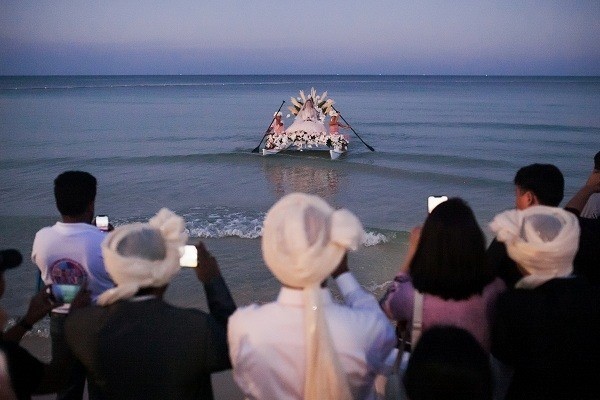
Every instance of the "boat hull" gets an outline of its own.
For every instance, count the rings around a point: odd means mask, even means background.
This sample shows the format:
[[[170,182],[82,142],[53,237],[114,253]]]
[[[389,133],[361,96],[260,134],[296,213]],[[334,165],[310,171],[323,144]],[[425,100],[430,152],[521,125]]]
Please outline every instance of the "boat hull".
[[[347,150],[333,149],[325,145],[313,145],[309,147],[308,146],[299,148],[295,146],[288,146],[284,148],[262,149],[262,155],[265,156],[272,155],[285,152],[286,153],[323,153],[328,152],[331,159],[335,160],[347,152]]]

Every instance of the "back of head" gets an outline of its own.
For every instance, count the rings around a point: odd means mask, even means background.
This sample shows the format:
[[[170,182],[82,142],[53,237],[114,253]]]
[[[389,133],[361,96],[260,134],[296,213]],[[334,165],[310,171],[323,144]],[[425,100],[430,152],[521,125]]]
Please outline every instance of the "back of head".
[[[97,187],[97,181],[95,177],[87,172],[79,171],[68,171],[59,175],[54,182],[54,192],[56,205],[61,215],[72,216],[77,216],[82,214],[86,211],[89,204],[95,200]]]
[[[525,191],[531,191],[537,198],[540,204],[549,206],[558,207],[564,196],[564,177],[560,170],[555,166],[551,164],[540,164],[536,163],[520,168],[514,178],[514,184]]]
[[[499,241],[505,243],[508,254],[520,267],[526,271],[527,275],[517,282],[516,287],[527,288],[533,288],[551,279],[570,275],[573,270],[573,261],[579,245],[580,228],[578,219],[575,215],[561,208],[536,205],[523,210],[509,210],[496,215],[490,225],[491,230],[496,234]]]
[[[492,399],[492,376],[487,355],[474,337],[468,332],[462,329],[450,326],[434,326],[424,332],[412,353],[403,380],[408,397],[412,400],[418,400],[425,399],[429,400],[476,399]]]
[[[159,288],[167,285],[171,279],[180,269],[180,263],[181,249],[186,243],[185,223],[183,219],[167,209],[161,209],[157,215],[150,219],[148,223],[137,223],[120,226],[107,235],[102,244],[102,251],[106,269],[117,286],[102,293],[97,300],[99,305],[108,305],[120,300],[130,298],[143,288]]]
[[[15,249],[4,249],[0,251],[0,273],[8,269],[12,269],[20,265],[22,261],[22,256],[20,252]]]
[[[434,208],[424,224],[418,246],[410,266],[410,274],[415,288],[422,292],[436,295],[446,299],[462,300],[482,291],[485,286],[493,280],[493,274],[486,261],[485,252],[485,238],[470,207],[460,198],[451,198]]]
[[[598,152],[594,157],[594,169],[600,171],[600,152]]]
[[[282,284],[293,287],[303,288],[313,285],[317,286],[332,273],[348,250],[355,250],[362,241],[364,233],[361,223],[352,213],[345,209],[335,210],[320,197],[302,193],[292,193],[279,200],[268,212],[265,218],[262,239],[262,249],[265,263]]]

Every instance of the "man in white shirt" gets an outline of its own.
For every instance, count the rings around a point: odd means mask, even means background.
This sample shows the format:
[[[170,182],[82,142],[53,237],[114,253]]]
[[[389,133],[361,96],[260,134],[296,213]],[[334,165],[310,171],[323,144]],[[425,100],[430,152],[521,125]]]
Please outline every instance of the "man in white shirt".
[[[101,250],[101,244],[107,234],[92,224],[94,213],[97,182],[95,177],[84,171],[68,171],[59,175],[54,182],[54,193],[57,207],[62,218],[52,226],[43,228],[35,234],[32,252],[32,260],[39,267],[42,279],[46,285],[57,284],[86,285],[94,301],[100,294],[114,285],[104,266]],[[60,357],[61,352],[69,351],[64,339],[64,321],[70,306],[66,304],[53,310],[51,314],[52,357]],[[68,389],[58,394],[57,399],[82,399],[85,377],[83,367],[74,368],[74,374]]]
[[[263,256],[267,265],[283,286],[276,301],[260,306],[254,304],[237,310],[229,319],[228,330],[229,349],[236,382],[248,397],[259,399],[327,399],[374,398],[374,377],[386,371],[385,361],[395,345],[394,329],[380,308],[374,296],[363,289],[348,270],[346,254],[348,250],[355,250],[362,241],[364,233],[359,220],[347,210],[335,210],[319,197],[294,192],[283,198],[271,208],[265,219],[262,240]],[[334,277],[346,304],[335,303],[325,283],[329,276]]]

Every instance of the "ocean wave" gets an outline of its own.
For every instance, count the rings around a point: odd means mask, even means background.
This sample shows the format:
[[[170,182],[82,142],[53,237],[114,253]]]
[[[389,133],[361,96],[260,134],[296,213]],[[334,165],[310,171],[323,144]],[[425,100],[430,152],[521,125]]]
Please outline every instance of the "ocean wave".
[[[570,125],[558,124],[538,124],[516,123],[484,122],[439,122],[423,121],[425,122],[409,121],[400,122],[392,121],[378,121],[376,122],[364,122],[360,124],[366,127],[381,128],[423,128],[434,129],[465,128],[477,130],[492,130],[515,131],[531,131],[556,132],[600,133],[600,128],[596,126]]]
[[[382,283],[373,283],[369,285],[366,285],[365,288],[366,290],[372,293],[376,293],[380,292],[385,291],[388,287],[393,281],[389,280]]]
[[[367,231],[365,235],[365,240],[363,244],[366,247],[374,246],[379,244],[386,243],[390,240],[387,236],[379,232]]]
[[[206,238],[216,238],[237,237],[247,239],[255,239],[262,236],[262,227],[264,219],[264,214],[254,215],[246,215],[240,212],[235,212],[231,213],[214,213],[208,216],[204,219],[198,219],[186,222],[186,229],[191,237]]]
[[[262,237],[262,229],[264,220],[266,213],[249,211],[233,211],[226,208],[222,208],[208,212],[208,210],[202,212],[203,215],[193,212],[183,215],[186,220],[186,229],[190,237],[207,238],[218,238],[236,237],[244,239],[257,239]],[[396,235],[392,232],[386,232],[385,234],[380,231],[367,229],[363,246],[368,247],[375,246],[389,242]]]

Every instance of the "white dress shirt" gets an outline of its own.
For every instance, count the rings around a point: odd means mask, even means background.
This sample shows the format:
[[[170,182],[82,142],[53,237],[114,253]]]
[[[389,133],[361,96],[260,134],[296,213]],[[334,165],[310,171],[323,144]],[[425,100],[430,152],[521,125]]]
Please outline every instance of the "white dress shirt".
[[[228,327],[229,352],[233,367],[234,379],[247,397],[255,399],[302,399],[305,373],[305,330],[303,324],[304,302],[303,291],[282,287],[276,301],[261,306],[254,304],[239,309],[229,318]],[[324,311],[333,342],[355,399],[374,399],[373,383],[376,375],[386,372],[386,359],[394,347],[396,339],[393,327],[382,311],[375,297],[360,286],[351,273],[344,273],[337,278],[336,282],[344,298],[345,305],[334,303],[329,289],[322,289]]]

